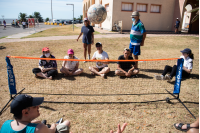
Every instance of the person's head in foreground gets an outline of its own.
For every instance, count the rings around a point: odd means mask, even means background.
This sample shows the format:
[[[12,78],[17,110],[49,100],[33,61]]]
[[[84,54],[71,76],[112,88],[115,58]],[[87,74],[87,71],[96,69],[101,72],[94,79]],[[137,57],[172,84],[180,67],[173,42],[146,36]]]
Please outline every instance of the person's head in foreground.
[[[101,52],[102,50],[102,43],[98,42],[96,44],[97,51]]]
[[[50,128],[49,128],[44,124],[39,121],[33,120],[38,117],[39,117],[40,113],[39,112],[39,106],[43,103],[44,99],[44,97],[33,97],[29,95],[23,94],[21,94],[16,97],[13,100],[10,106],[10,112],[14,115],[14,119],[16,120],[7,120],[2,126],[0,132],[3,133],[8,133],[6,132],[13,133],[52,133],[56,132],[56,128],[59,133],[67,133],[68,129],[69,131],[70,122],[68,121],[64,121],[63,123],[59,124],[52,124]],[[60,132],[61,130],[65,132]]]
[[[51,57],[50,51],[48,47],[44,47],[42,50],[43,54],[46,58],[50,58],[50,55]]]
[[[179,20],[179,18],[175,19],[178,20]]]
[[[127,48],[125,48],[123,54],[124,54],[124,58],[127,59],[128,59],[128,58],[131,54],[131,50]]]
[[[68,52],[69,59],[73,59],[74,57],[74,51],[71,49],[69,49]]]
[[[189,56],[189,58],[194,59],[193,54],[191,50],[192,49],[186,48],[184,50],[180,51],[186,60]]]
[[[137,22],[139,19],[139,17],[140,15],[138,11],[135,11],[133,12],[131,17],[133,22]]]
[[[15,119],[18,120],[29,121],[29,122],[36,118],[40,115],[39,110],[39,105],[44,101],[44,97],[33,97],[29,95],[21,94],[14,98],[10,106],[11,109],[10,112],[13,113]]]
[[[89,22],[88,18],[84,18],[84,24],[85,26],[89,26]]]

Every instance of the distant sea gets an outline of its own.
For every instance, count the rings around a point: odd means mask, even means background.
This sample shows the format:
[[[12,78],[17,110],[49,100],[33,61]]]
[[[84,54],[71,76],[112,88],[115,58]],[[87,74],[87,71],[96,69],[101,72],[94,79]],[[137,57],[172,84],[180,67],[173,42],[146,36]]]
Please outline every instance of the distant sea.
[[[19,18],[10,18],[8,19],[4,18],[4,20],[5,20],[7,24],[12,24],[10,23],[14,20],[15,21],[17,21],[15,20]],[[0,18],[1,23],[3,23],[3,18]]]

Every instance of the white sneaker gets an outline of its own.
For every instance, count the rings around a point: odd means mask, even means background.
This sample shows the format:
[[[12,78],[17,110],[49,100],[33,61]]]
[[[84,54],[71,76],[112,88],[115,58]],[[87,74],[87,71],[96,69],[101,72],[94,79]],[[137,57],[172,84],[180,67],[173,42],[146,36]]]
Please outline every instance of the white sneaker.
[[[101,74],[101,77],[104,78],[105,76],[105,74]]]
[[[82,62],[85,63],[86,63],[86,61]]]
[[[168,82],[171,82],[171,77],[168,75],[166,75],[165,78]]]
[[[155,78],[158,80],[165,80],[165,77],[162,75],[155,75]]]

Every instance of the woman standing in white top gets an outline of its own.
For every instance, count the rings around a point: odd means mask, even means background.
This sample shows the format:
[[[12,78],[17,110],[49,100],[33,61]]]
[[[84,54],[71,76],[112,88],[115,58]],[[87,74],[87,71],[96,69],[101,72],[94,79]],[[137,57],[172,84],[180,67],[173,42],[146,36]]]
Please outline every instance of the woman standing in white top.
[[[82,68],[78,68],[79,66],[79,61],[63,61],[62,68],[61,67],[60,72],[64,74],[64,76],[69,76],[80,75],[83,71],[83,69]],[[68,52],[68,56],[65,56],[64,59],[79,59],[75,56],[74,55],[74,51],[71,49],[69,49]]]
[[[184,60],[183,68],[182,73],[182,77],[187,78],[189,77],[191,72],[192,72],[193,65],[193,61],[194,57],[191,50],[188,48],[185,49],[179,52],[183,53],[181,54],[183,55],[179,58],[183,58]],[[162,75],[157,75],[154,77],[158,80],[165,80],[165,79],[169,81],[173,80],[171,79],[176,75],[176,71],[177,67],[175,64],[173,67],[166,65]],[[166,75],[169,71],[170,75]]]

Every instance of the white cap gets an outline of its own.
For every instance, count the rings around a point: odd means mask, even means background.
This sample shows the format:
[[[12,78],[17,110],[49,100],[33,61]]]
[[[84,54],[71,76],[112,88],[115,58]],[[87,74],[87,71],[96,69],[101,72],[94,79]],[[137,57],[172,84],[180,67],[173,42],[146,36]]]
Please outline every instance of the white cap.
[[[177,19],[179,19],[178,17]]]

